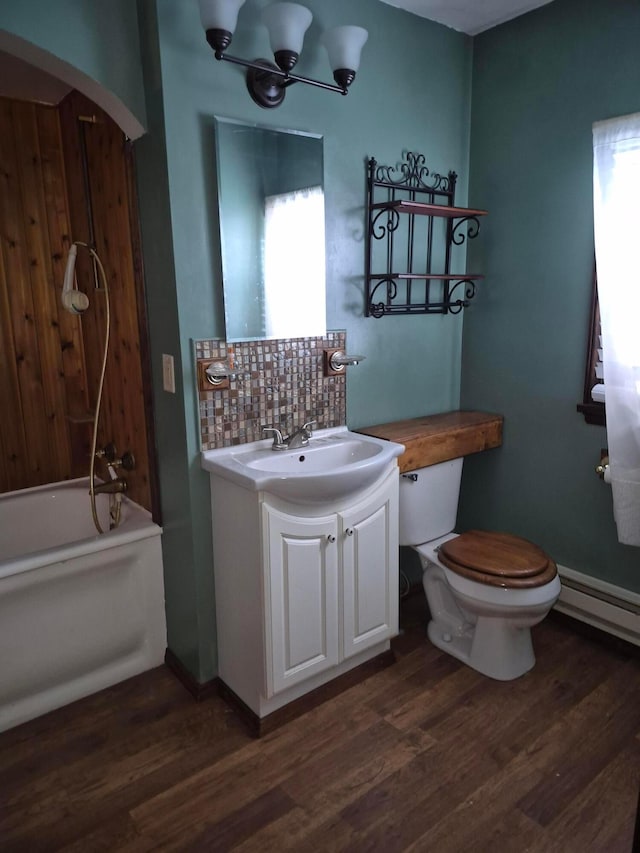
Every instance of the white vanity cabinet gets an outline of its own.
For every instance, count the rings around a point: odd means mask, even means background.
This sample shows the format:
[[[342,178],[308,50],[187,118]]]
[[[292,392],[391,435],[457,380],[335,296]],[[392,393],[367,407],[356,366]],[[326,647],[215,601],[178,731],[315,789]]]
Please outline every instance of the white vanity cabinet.
[[[264,501],[263,505],[264,565],[263,579],[265,595],[264,623],[266,647],[269,651],[266,657],[266,693],[269,697],[337,664],[340,658],[338,605],[339,590],[338,524],[336,515],[317,518],[304,518],[283,512]]]
[[[388,639],[397,633],[398,613],[398,547],[397,514],[398,473],[395,469],[381,484],[360,501],[332,515],[318,518],[300,517],[277,509],[266,499],[263,504],[265,555],[265,629],[271,654],[267,659],[267,695],[271,696]]]
[[[398,470],[395,459],[375,484],[342,503],[329,506],[290,503],[265,492],[251,491],[212,473],[211,478],[215,583],[220,679],[260,719],[311,690],[389,649],[389,640],[398,630]]]
[[[340,531],[342,539],[342,658],[348,658],[398,633],[399,582],[398,571],[398,473],[396,469],[374,494],[339,514]]]

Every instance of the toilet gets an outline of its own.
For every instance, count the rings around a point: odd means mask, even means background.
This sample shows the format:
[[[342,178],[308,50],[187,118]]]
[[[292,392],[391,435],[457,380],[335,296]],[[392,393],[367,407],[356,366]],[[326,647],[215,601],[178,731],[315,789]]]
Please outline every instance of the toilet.
[[[463,459],[458,458],[402,474],[400,481],[400,544],[412,546],[420,556],[423,572],[423,584],[431,615],[427,634],[433,644],[486,676],[503,681],[515,679],[530,670],[535,663],[530,629],[545,617],[559,596],[561,587],[554,561],[537,545],[510,534],[473,530],[459,535],[452,532],[455,525]]]

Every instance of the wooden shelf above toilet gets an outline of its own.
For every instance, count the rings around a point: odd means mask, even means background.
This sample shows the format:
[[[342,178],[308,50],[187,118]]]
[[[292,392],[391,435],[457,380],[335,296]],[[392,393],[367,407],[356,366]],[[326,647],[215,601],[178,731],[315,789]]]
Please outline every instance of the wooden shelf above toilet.
[[[501,446],[502,440],[503,415],[474,411],[453,411],[444,413],[403,420],[356,429],[355,432],[397,442],[405,445],[405,451],[397,460],[402,473]]]

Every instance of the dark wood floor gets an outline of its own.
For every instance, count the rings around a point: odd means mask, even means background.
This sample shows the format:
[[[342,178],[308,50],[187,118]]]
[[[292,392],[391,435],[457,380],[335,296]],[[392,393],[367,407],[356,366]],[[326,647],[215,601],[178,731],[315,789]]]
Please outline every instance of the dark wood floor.
[[[424,636],[425,607],[418,596],[403,607],[404,634],[396,641],[397,663],[259,740],[251,738],[239,718],[217,696],[196,704],[166,668],[155,670],[0,735],[0,850],[7,851],[283,851],[428,851],[432,853],[479,851],[562,853],[630,853],[640,778],[640,661],[626,652],[580,635],[566,620],[550,617],[533,631],[538,660],[534,671],[508,684],[488,680],[433,648]]]

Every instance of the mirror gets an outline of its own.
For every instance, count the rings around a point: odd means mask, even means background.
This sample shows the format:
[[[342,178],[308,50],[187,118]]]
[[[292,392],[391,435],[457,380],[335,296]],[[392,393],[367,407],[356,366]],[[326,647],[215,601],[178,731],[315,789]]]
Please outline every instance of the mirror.
[[[325,238],[322,137],[295,131],[281,130],[215,118],[218,193],[226,335],[228,341],[325,335],[326,329],[325,260]]]

